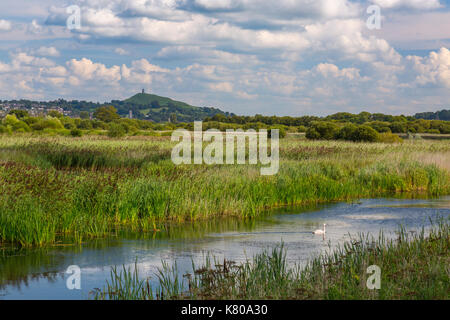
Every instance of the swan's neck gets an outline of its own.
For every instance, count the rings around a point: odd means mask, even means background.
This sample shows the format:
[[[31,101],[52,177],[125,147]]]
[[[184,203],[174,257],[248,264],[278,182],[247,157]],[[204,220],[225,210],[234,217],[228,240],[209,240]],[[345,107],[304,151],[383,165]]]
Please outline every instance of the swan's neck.
[[[323,227],[323,231],[325,234],[325,224]]]

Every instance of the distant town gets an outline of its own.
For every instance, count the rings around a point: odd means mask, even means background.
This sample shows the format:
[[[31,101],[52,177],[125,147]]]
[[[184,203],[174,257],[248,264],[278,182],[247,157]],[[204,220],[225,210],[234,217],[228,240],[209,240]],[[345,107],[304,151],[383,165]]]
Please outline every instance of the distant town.
[[[75,115],[73,111],[69,110],[64,110],[63,108],[56,105],[35,103],[29,103],[17,101],[5,101],[0,103],[0,118],[4,117],[12,110],[26,110],[30,116],[43,116],[47,115],[50,111],[56,111],[64,115],[69,117],[78,116],[78,114]]]

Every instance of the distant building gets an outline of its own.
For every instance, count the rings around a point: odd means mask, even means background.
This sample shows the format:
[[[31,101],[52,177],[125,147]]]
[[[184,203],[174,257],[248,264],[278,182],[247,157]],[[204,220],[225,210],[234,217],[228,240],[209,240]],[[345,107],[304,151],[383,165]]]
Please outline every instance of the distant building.
[[[142,88],[142,94],[146,93],[145,92],[144,88],[143,90]]]
[[[132,110],[129,110],[129,119],[133,119],[133,114]]]

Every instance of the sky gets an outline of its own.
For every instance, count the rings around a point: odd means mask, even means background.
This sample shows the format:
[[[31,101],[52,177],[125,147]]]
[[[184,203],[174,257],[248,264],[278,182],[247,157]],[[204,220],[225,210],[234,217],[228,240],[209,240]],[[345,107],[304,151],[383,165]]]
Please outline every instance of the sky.
[[[285,116],[326,115],[342,111],[356,113],[363,111],[410,115],[419,112],[450,109],[450,0],[220,0],[0,0],[0,100],[15,99],[51,100],[60,98],[104,102],[127,98],[142,90],[200,106],[211,106],[241,115],[259,114]]]

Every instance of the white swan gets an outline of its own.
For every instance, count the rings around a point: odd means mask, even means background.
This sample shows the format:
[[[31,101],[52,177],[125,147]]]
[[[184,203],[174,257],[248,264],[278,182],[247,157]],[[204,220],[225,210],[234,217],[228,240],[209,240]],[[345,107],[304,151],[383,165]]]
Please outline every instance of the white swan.
[[[313,234],[320,235],[324,235],[326,233],[326,229],[325,228],[326,224],[323,224],[323,230],[319,229],[312,232]]]

